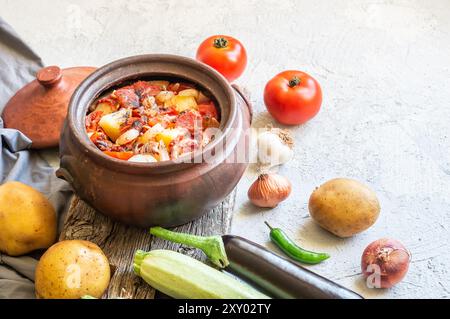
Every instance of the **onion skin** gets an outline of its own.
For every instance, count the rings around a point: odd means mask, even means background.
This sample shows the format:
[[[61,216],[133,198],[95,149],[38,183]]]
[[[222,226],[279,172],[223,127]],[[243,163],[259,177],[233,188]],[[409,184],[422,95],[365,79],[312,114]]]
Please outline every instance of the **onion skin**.
[[[361,260],[361,267],[363,276],[369,280],[366,284],[372,283],[370,285],[375,288],[389,288],[400,282],[406,274],[408,270],[411,257],[409,251],[398,241],[393,239],[383,238],[373,242],[367,246],[363,253]],[[379,268],[380,276],[378,283],[375,277],[375,269],[369,269],[371,268]]]
[[[290,181],[286,178],[278,174],[272,173],[266,174],[261,174],[258,178],[250,187],[248,191],[248,196],[251,202],[255,205],[259,207],[272,208],[276,207],[280,202],[284,200],[290,195],[292,187]]]

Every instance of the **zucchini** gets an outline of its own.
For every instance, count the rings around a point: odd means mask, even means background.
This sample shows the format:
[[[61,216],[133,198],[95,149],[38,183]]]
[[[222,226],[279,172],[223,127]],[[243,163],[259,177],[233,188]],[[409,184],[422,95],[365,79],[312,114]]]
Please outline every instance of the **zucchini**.
[[[154,288],[174,298],[181,299],[264,299],[270,298],[248,285],[193,258],[170,250],[153,250],[149,252],[139,250],[135,252],[134,263],[134,272]]]

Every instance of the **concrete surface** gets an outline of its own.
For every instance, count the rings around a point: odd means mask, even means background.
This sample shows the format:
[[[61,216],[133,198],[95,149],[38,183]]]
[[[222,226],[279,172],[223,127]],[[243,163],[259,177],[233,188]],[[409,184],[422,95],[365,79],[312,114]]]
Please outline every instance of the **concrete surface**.
[[[234,1],[136,1],[130,0],[108,1],[48,1],[0,0],[0,13],[41,56],[48,65],[72,66],[87,65],[99,66],[121,57],[152,52],[180,54],[193,57],[197,46],[203,38],[216,33],[230,34],[240,39],[248,50],[249,64],[245,74],[238,82],[250,88],[257,112],[255,127],[271,122],[262,100],[262,91],[266,81],[281,70],[293,68],[303,70],[315,76],[322,85],[324,96],[323,109],[316,118],[304,126],[289,128],[296,138],[295,158],[279,171],[293,180],[293,192],[289,199],[271,211],[256,209],[247,202],[246,190],[257,175],[250,168],[239,186],[238,202],[232,231],[261,243],[269,244],[264,219],[284,229],[304,247],[331,253],[332,259],[311,269],[371,298],[450,298],[449,252],[450,206],[450,76],[450,2],[446,0],[387,1],[264,1],[260,0]],[[378,222],[366,232],[349,239],[339,239],[317,227],[308,215],[307,201],[314,187],[336,176],[353,177],[371,186],[378,195],[383,209]],[[413,258],[408,275],[402,283],[390,290],[369,290],[361,278],[359,262],[362,251],[368,243],[381,237],[392,237],[401,241],[411,250]]]

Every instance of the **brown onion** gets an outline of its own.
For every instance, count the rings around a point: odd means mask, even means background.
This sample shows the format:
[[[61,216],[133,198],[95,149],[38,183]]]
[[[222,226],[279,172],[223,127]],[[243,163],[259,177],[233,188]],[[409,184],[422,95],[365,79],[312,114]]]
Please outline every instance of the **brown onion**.
[[[273,173],[268,173],[266,174],[261,174],[258,178],[250,187],[248,191],[248,196],[251,202],[255,205],[261,207],[268,207],[272,208],[278,205],[282,201],[286,199],[289,195],[291,191],[291,185],[290,181],[286,178],[280,175]]]
[[[361,266],[364,277],[367,278],[367,285],[371,288],[389,288],[400,282],[407,273],[411,256],[409,252],[399,241],[393,239],[383,238],[373,242],[367,246],[363,253],[361,261]]]

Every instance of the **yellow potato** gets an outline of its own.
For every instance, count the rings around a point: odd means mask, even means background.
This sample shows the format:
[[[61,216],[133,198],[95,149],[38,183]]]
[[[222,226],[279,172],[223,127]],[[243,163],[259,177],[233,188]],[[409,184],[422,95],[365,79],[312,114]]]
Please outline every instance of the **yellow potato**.
[[[157,142],[161,141],[166,145],[164,146],[169,147],[169,144],[175,139],[181,135],[185,134],[185,133],[182,129],[176,128],[172,129],[165,129],[161,132],[156,134],[155,138]]]
[[[121,109],[121,110],[102,116],[99,122],[99,125],[114,142],[121,134],[121,127],[127,120],[131,116],[131,111],[127,109]]]
[[[138,138],[138,142],[144,144],[149,142],[155,139],[155,136],[159,133],[163,132],[165,130],[163,126],[159,123],[158,123],[149,129],[142,135]]]
[[[172,105],[174,105],[177,111],[181,113],[182,112],[187,110],[196,109],[198,108],[197,105],[195,98],[191,96],[184,96],[176,95],[178,96],[174,96],[171,100]]]
[[[171,100],[174,97],[174,93],[171,91],[162,91],[156,95],[156,100],[161,103],[164,103]]]
[[[55,241],[57,228],[56,213],[52,205],[45,196],[33,188],[25,184],[14,181],[10,181],[0,186],[0,251],[12,256],[17,256],[25,254],[37,249],[46,248],[50,247]]]
[[[191,96],[193,97],[197,100],[199,96],[199,91],[195,89],[187,89],[180,91],[178,94],[178,96]]]
[[[82,240],[65,240],[57,243],[50,247],[41,258],[36,268],[35,277],[35,283],[36,297],[44,299],[78,299],[85,295],[89,295],[97,298],[101,297],[107,288],[110,280],[110,266],[107,258],[99,247],[95,244],[91,242]]]
[[[379,216],[380,208],[379,202],[374,192],[366,186],[355,180],[344,178],[338,178],[329,181],[322,185],[313,192],[309,201],[309,209],[311,217],[323,228],[340,237],[349,237],[365,230],[374,224]]]

